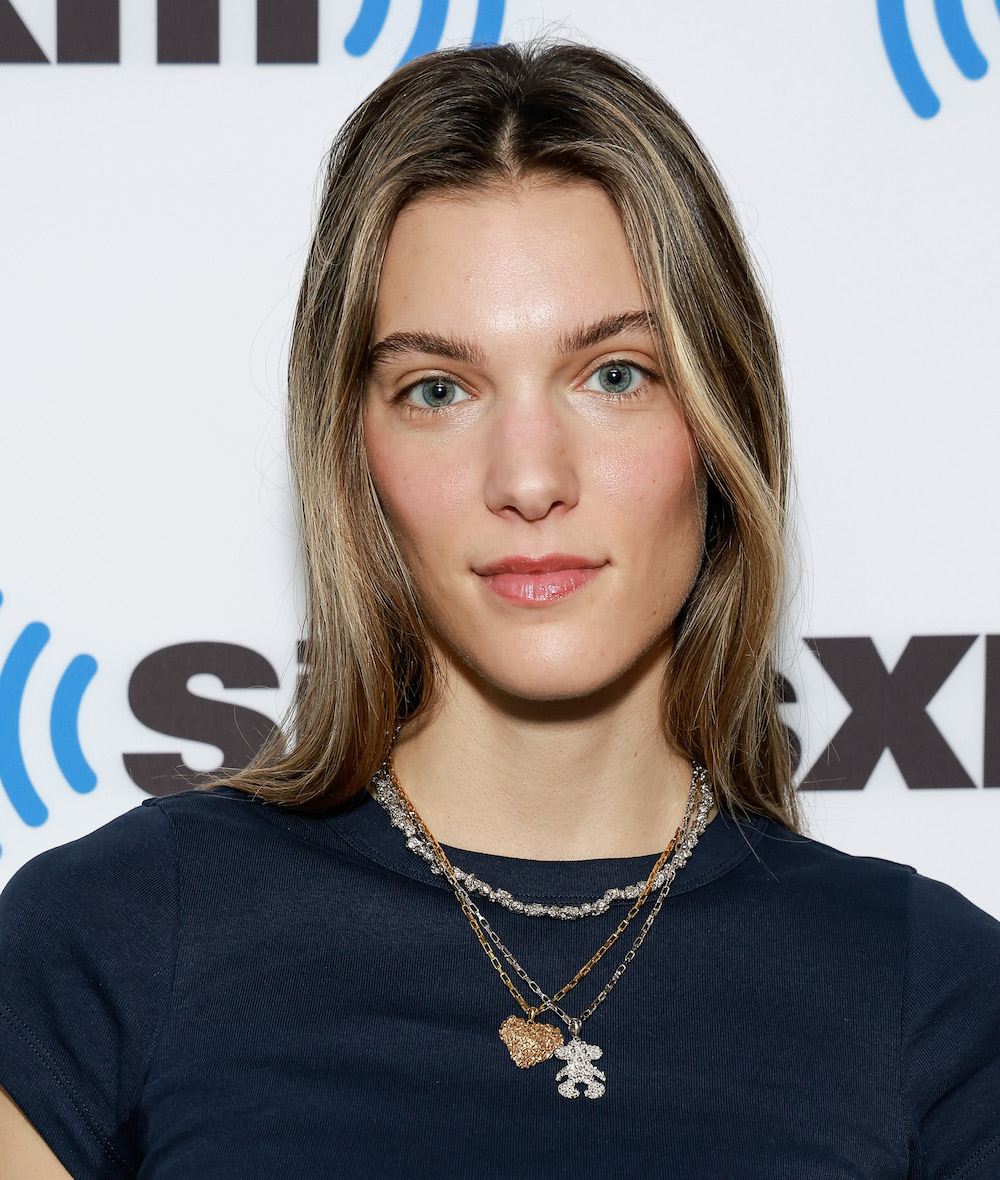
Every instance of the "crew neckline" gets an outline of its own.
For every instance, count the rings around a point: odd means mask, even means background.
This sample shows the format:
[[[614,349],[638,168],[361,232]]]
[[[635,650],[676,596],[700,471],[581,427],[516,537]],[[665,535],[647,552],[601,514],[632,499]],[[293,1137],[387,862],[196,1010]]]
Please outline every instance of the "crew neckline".
[[[570,904],[592,900],[612,886],[623,888],[646,878],[658,854],[623,858],[547,861],[522,859],[442,846],[450,860],[460,869],[490,883],[494,888],[506,889],[519,898],[547,904]],[[385,868],[434,887],[451,891],[449,883],[406,847],[405,835],[393,826],[382,806],[367,792],[351,809],[324,817],[324,821],[348,846]],[[720,808],[701,836],[686,866],[678,873],[670,891],[676,895],[703,886],[723,875],[752,853],[770,821],[761,815],[738,818]]]

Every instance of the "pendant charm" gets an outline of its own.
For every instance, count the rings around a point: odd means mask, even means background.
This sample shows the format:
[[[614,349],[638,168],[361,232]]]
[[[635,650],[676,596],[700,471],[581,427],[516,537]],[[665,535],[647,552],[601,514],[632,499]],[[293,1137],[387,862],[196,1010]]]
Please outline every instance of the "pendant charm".
[[[555,1048],[554,1055],[567,1063],[556,1075],[559,1093],[566,1098],[575,1098],[579,1096],[578,1086],[583,1085],[585,1097],[597,1099],[605,1093],[606,1074],[594,1066],[593,1062],[602,1057],[603,1053],[601,1047],[584,1042],[578,1035],[574,1034],[569,1043]]]
[[[563,1035],[560,1029],[549,1024],[530,1022],[515,1016],[509,1016],[500,1027],[499,1033],[516,1065],[522,1068],[527,1068],[550,1058],[563,1044]]]

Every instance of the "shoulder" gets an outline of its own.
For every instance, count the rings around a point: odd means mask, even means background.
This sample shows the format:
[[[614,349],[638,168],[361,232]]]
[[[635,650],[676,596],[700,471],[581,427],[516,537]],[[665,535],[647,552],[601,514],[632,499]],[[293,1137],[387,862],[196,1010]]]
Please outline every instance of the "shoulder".
[[[173,796],[149,799],[84,836],[52,848],[32,858],[14,874],[0,895],[0,930],[21,929],[40,921],[68,924],[67,934],[93,926],[146,929],[176,908],[184,879],[211,873],[213,864],[226,860],[245,861],[246,844],[275,829],[275,818],[263,814],[278,810],[233,790],[218,791],[189,791]]]
[[[744,863],[744,874],[760,889],[794,897],[802,907],[837,899],[848,905],[862,904],[867,908],[884,904],[905,909],[916,870],[912,866],[881,858],[848,853],[803,833],[793,831],[770,819],[758,818],[751,823],[758,835]]]
[[[88,979],[126,986],[132,975],[153,974],[163,983],[168,975],[176,932],[179,896],[177,843],[168,819],[160,809],[138,806],[85,836],[39,854],[16,871],[0,895],[0,952],[7,967],[0,1003],[30,1012],[43,995],[56,996],[76,978],[83,987]]]
[[[178,942],[178,862],[176,840],[166,815],[157,807],[136,807],[86,836],[39,854],[15,873],[0,896],[0,960],[5,964],[0,989],[0,1082],[34,1126],[75,1175],[108,1175],[109,1162],[124,1168],[125,1156],[115,1128],[123,1109],[139,1091],[145,1065],[170,999]]]
[[[751,909],[758,938],[771,938],[783,972],[810,979],[811,993],[830,1007],[855,1002],[856,1017],[880,1012],[880,1028],[896,1059],[898,1095],[919,1174],[931,1180],[986,1178],[1000,1148],[995,1115],[1000,1094],[1000,922],[949,885],[922,874],[913,867],[877,857],[851,855],[768,820],[755,820],[752,853],[741,862],[738,884],[729,898],[735,910],[743,900]]]
[[[792,831],[775,821],[761,818],[757,822],[761,835],[756,847],[762,861],[776,871],[789,876],[804,876],[841,882],[854,878],[870,881],[879,879],[889,882],[902,883],[916,871],[912,866],[883,858],[852,854],[825,843],[805,833]]]
[[[263,801],[233,788],[189,791],[148,800],[83,837],[38,855],[15,874],[0,897],[0,953],[5,938],[25,933],[34,925],[51,923],[53,935],[68,944],[84,941],[113,951],[120,938],[124,943],[122,958],[131,949],[170,940],[210,942],[224,929],[256,929],[287,914],[289,906],[320,904],[318,899],[363,895],[384,871],[345,842],[328,812],[300,812]]]
[[[73,878],[78,874],[101,873],[103,867],[113,866],[117,876],[137,865],[146,866],[161,859],[175,859],[193,834],[203,833],[208,840],[265,832],[281,822],[281,809],[228,787],[212,790],[190,790],[167,796],[148,799],[80,838],[57,846],[34,857],[11,880],[12,885],[23,872],[31,878],[43,879],[58,876]]]
[[[856,921],[874,930],[880,927],[905,941],[911,961],[918,947],[933,955],[933,961],[949,947],[973,945],[1000,967],[1000,921],[982,910],[951,886],[918,872],[913,866],[878,857],[849,854],[802,833],[796,833],[771,820],[761,819],[753,824],[760,834],[743,863],[743,880],[760,894],[783,897],[792,912],[808,921],[835,918],[841,921]]]
[[[168,878],[173,875],[176,862],[176,841],[166,816],[158,809],[141,806],[124,813],[85,836],[52,848],[34,857],[17,871],[0,894],[0,914],[5,917],[21,912],[36,913],[45,908],[55,912],[67,905],[78,919],[96,904],[105,912],[131,908],[131,901],[151,888],[161,895]]]

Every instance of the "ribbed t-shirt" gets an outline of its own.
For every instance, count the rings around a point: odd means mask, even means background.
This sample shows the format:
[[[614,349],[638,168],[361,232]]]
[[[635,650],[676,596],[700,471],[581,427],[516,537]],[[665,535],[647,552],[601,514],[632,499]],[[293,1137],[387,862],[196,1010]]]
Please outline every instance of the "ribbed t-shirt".
[[[16,874],[0,898],[0,1082],[78,1180],[279,1180],[326,1177],[497,1180],[632,1176],[677,1180],[979,1180],[1000,1176],[1000,924],[949,887],[889,861],[849,856],[767,820],[718,815],[709,825],[626,972],[580,1034],[602,1050],[603,1096],[566,1098],[557,1089],[558,1057],[519,1069],[497,1034],[502,1020],[519,1012],[444,880],[433,876],[370,796],[346,813],[303,815],[225,788],[148,801],[87,836],[38,856]],[[646,877],[654,858],[542,863],[449,849],[453,864],[518,897],[555,905],[586,901]],[[525,968],[549,994],[575,974],[628,910],[624,900],[604,915],[571,921],[513,914],[483,898],[484,912]],[[582,1011],[605,984],[636,933],[632,928],[563,1003],[571,1014]]]

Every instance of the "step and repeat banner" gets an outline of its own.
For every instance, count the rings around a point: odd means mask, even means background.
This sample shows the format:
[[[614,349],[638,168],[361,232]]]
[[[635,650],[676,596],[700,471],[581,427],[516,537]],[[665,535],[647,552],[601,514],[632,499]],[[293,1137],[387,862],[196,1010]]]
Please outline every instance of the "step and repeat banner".
[[[154,793],[181,789],[218,766],[244,763],[294,691],[300,602],[282,437],[283,373],[295,292],[310,231],[322,156],[341,120],[402,61],[439,46],[521,39],[544,32],[605,47],[632,60],[664,89],[699,134],[727,182],[774,305],[786,353],[796,443],[798,536],[783,708],[800,757],[798,773],[810,834],[847,851],[901,860],[950,883],[1000,917],[1000,605],[998,601],[1000,204],[1000,5],[993,0],[858,0],[854,4],[728,0],[59,0],[0,0],[0,529],[0,885],[34,853],[86,833]]]

